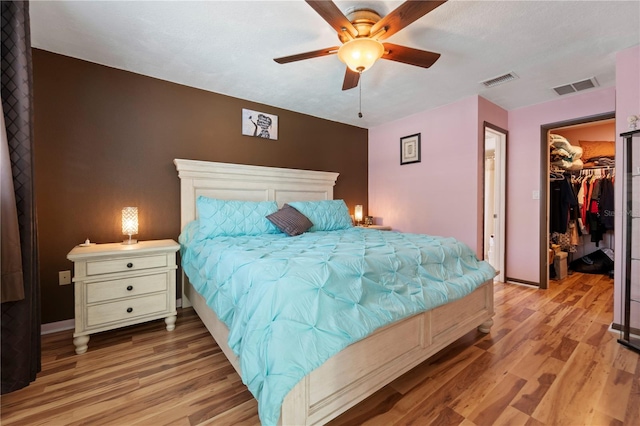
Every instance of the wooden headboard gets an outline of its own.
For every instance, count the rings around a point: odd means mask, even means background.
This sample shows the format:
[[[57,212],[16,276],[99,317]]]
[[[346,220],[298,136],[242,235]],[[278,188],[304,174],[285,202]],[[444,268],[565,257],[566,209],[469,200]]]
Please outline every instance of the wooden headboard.
[[[309,201],[333,199],[333,188],[339,173],[290,169],[181,159],[173,159],[182,185],[180,190],[181,230],[190,222],[197,218],[196,200],[199,195],[220,199],[248,201],[276,201],[279,206],[291,201]],[[188,296],[189,288],[188,280],[183,271],[182,278],[182,307],[191,306]]]
[[[179,159],[174,160],[181,183],[181,196],[180,200],[181,212],[181,230],[188,223],[197,218],[196,203],[197,197],[201,195],[213,198],[232,200],[253,201],[276,201],[279,206],[291,201],[307,201],[333,199],[333,190],[339,173],[280,168]]]

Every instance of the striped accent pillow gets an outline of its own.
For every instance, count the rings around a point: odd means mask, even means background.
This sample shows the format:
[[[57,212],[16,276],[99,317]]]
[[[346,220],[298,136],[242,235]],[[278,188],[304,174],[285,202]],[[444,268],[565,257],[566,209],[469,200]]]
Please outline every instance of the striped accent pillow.
[[[283,232],[290,236],[295,236],[303,233],[313,226],[313,224],[308,218],[293,207],[292,207],[285,203],[281,209],[274,213],[268,215],[265,217]]]

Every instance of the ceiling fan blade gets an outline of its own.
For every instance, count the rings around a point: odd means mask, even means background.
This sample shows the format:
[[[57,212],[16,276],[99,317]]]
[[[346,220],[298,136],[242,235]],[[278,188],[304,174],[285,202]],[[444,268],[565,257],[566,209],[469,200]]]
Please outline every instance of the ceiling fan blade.
[[[374,34],[384,27],[387,30],[377,38],[381,39],[385,39],[399,31],[418,19],[430,12],[447,1],[432,1],[410,0],[405,2],[371,27],[370,33]]]
[[[345,76],[343,83],[342,90],[348,90],[357,87],[359,82],[360,77],[360,73],[355,72],[350,69],[347,66]]]
[[[337,32],[341,40],[344,42],[342,34],[344,29],[354,38],[359,34],[352,24],[332,1],[323,0],[319,1],[307,0],[305,1]]]
[[[281,64],[319,57],[333,54],[337,53],[339,47],[331,47],[329,48],[307,52],[289,56],[279,58],[275,58],[274,61]]]
[[[438,53],[411,48],[390,43],[383,43],[385,51],[381,59],[385,59],[408,64],[425,68],[431,67],[438,59],[441,55]]]

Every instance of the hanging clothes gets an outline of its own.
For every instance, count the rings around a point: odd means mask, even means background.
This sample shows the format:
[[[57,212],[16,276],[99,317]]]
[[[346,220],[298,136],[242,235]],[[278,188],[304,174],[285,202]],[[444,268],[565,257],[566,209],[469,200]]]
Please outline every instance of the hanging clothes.
[[[572,208],[576,208],[578,203],[570,182],[569,175],[565,175],[564,179],[551,181],[550,186],[550,233],[557,232],[563,234],[567,231],[569,220],[569,214]]]
[[[600,169],[584,169],[578,172],[559,174],[553,172],[550,184],[550,241],[559,245],[563,251],[575,252],[580,242],[579,236],[586,234],[590,234],[590,240],[598,247],[606,232],[614,228],[613,175]]]
[[[603,179],[601,192],[600,203],[600,208],[602,223],[606,230],[613,230],[614,228],[615,209],[614,202],[614,189],[613,182],[611,178]]]
[[[579,200],[581,217],[585,222],[586,230],[590,235],[590,241],[595,243],[597,248],[606,231],[614,229],[614,205],[613,176],[601,169],[586,169],[581,171],[581,174],[588,174],[583,179],[582,183],[585,195],[583,203]]]

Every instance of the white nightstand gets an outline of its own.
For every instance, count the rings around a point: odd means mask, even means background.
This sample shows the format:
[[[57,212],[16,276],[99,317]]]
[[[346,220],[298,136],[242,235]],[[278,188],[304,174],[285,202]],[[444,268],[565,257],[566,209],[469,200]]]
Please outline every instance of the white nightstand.
[[[392,227],[391,226],[379,225],[370,225],[366,226],[362,225],[358,225],[358,227],[380,230],[384,231],[388,231],[392,230]]]
[[[174,240],[155,240],[126,245],[121,243],[97,244],[85,247],[77,246],[67,254],[67,258],[74,262],[75,310],[75,324],[74,343],[77,355],[86,352],[90,334],[157,319],[164,318],[167,331],[175,329],[176,313],[176,253],[180,246]]]

